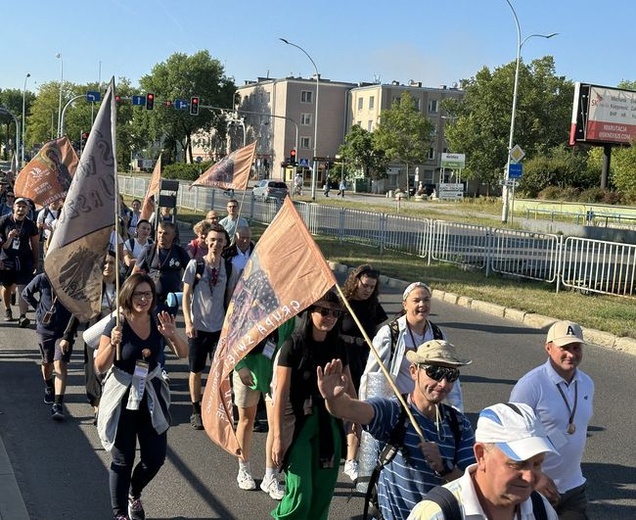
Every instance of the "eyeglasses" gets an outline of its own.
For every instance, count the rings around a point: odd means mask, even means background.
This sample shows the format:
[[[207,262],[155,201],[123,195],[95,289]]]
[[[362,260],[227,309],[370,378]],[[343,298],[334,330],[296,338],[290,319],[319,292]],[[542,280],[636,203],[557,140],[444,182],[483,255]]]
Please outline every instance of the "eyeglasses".
[[[456,368],[446,367],[435,365],[418,364],[418,367],[424,369],[427,376],[432,379],[436,381],[441,382],[444,378],[450,383],[454,382],[458,379],[460,375],[460,371]]]
[[[132,297],[137,300],[147,299],[152,299],[153,295],[153,291],[147,291],[143,292],[133,292]]]
[[[322,317],[327,317],[331,316],[337,319],[343,315],[343,311],[335,309],[330,309],[322,307],[316,307],[315,306],[314,311],[320,313]]]

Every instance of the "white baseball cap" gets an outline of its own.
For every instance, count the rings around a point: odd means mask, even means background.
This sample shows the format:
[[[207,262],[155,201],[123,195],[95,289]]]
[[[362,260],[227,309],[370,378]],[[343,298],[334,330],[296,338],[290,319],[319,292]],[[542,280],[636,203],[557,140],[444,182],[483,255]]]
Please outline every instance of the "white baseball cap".
[[[480,412],[475,433],[476,442],[495,444],[506,456],[515,461],[525,461],[541,453],[549,452],[558,454],[541,423],[530,406],[524,403],[500,403],[485,408]]]

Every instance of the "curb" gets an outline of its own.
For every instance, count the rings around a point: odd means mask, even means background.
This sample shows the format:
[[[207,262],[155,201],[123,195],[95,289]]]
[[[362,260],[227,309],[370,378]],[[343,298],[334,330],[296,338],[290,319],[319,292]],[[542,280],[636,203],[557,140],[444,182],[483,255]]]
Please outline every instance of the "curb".
[[[16,479],[14,472],[1,436],[0,437],[0,488],[2,492],[0,495],[0,519],[5,520],[29,520],[29,515]]]
[[[555,318],[507,307],[436,289],[432,289],[432,298],[447,303],[464,307],[526,325],[531,328],[540,329],[547,328],[559,320]],[[586,342],[604,348],[623,352],[632,355],[636,355],[636,339],[628,337],[622,337],[600,330],[582,327],[583,332]],[[391,288],[405,289],[409,282],[381,275],[379,282]],[[353,269],[347,265],[329,261],[328,263],[331,269],[337,272],[347,273]]]

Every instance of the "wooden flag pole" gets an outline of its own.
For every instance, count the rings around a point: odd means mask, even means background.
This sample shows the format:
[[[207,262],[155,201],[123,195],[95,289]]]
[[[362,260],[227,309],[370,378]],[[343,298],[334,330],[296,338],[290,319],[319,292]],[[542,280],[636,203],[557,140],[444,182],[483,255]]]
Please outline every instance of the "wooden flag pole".
[[[357,316],[351,307],[342,290],[339,284],[336,284],[336,288],[348,311],[358,327],[362,334],[373,355],[378,363],[381,371],[387,380],[392,390],[406,412],[408,418],[422,442],[426,442],[423,432],[414,417],[407,403],[401,394],[388,370],[384,364],[379,354],[367,334]]]
[[[116,135],[116,117],[117,111],[116,106],[114,77],[111,81],[112,94],[111,95],[111,135],[113,151],[113,159],[115,164],[114,179],[114,185],[115,201],[114,208],[115,214],[114,218],[115,228],[115,286],[116,326],[119,331],[121,318],[120,317],[119,297],[120,291],[120,258],[119,237],[121,236],[120,221],[120,212],[121,212],[117,170]],[[121,341],[116,348],[116,360],[121,360]]]

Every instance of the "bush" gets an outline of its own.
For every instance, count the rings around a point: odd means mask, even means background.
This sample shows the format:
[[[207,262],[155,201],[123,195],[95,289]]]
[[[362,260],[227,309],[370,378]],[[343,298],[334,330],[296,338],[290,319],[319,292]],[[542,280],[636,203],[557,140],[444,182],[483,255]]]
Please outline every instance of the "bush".
[[[538,193],[538,198],[544,200],[559,200],[563,198],[563,191],[560,187],[556,186],[549,186]]]
[[[604,197],[607,191],[599,187],[595,187],[593,188],[589,188],[581,192],[579,196],[579,201],[586,203],[598,203],[602,202]]]
[[[170,164],[163,168],[163,177],[169,179],[174,179],[190,181],[196,180],[203,172],[209,168],[211,161],[193,164],[179,163]]]
[[[606,191],[603,196],[602,203],[606,204],[617,205],[623,203],[623,198],[622,194],[615,191]]]

